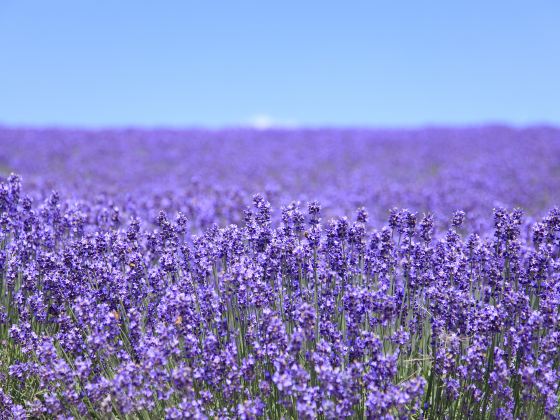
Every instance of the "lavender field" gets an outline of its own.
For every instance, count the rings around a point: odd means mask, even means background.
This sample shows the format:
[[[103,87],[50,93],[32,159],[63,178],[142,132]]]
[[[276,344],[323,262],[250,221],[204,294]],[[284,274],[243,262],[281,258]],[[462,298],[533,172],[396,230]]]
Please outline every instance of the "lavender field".
[[[514,419],[560,419],[560,129],[547,127],[517,128],[489,126],[477,128],[397,130],[320,129],[143,130],[0,129],[0,418],[147,419],[221,418]]]

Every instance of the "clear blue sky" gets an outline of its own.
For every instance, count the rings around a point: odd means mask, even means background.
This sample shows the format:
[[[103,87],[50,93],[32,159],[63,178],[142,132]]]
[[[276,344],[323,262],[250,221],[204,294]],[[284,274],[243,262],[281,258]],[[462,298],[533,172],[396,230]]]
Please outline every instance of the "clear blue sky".
[[[501,122],[519,125],[542,123],[560,124],[560,2],[556,1],[304,1],[236,1],[0,0],[0,125],[128,126],[132,125],[211,126],[262,124],[404,126],[432,124],[469,124]]]

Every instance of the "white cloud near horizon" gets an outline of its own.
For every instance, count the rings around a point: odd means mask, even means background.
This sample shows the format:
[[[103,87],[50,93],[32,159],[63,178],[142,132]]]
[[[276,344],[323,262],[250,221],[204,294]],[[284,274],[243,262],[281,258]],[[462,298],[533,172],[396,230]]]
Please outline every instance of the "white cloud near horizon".
[[[278,119],[273,117],[267,114],[256,114],[250,118],[248,122],[251,127],[258,129],[263,130],[271,128],[291,128],[297,125],[294,120]]]

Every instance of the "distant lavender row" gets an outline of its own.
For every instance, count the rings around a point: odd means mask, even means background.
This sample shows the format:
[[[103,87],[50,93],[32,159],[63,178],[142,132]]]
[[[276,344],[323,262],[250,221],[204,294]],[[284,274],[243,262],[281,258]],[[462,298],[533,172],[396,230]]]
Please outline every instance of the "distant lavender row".
[[[460,208],[468,213],[466,225],[478,230],[492,228],[488,223],[493,207],[521,207],[531,216],[543,216],[550,207],[560,202],[560,130],[552,128],[511,129],[504,126],[466,129],[382,130],[319,130],[281,131],[228,130],[216,131],[129,130],[113,131],[27,130],[0,129],[0,173],[16,172],[24,177],[28,191],[35,190],[45,197],[54,187],[65,196],[86,199],[88,203],[117,204],[121,210],[129,209],[152,222],[161,208],[170,213],[182,210],[196,227],[207,227],[216,222],[222,225],[243,220],[242,209],[249,204],[251,195],[260,191],[277,208],[293,200],[321,200],[325,217],[349,215],[358,207],[366,206],[375,225],[385,222],[388,209],[396,206],[419,212],[432,211],[438,220],[444,220],[453,211]]]
[[[342,131],[254,132],[88,132],[3,130],[1,137],[2,169],[22,172],[25,184],[14,174],[0,181],[0,418],[327,418],[560,418],[560,211],[557,207],[559,131],[551,129],[487,129],[396,132]]]

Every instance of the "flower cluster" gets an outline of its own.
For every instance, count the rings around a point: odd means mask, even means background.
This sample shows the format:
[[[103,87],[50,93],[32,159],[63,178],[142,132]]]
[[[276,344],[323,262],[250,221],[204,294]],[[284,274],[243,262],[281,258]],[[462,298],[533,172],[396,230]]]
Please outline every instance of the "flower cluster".
[[[0,181],[0,418],[34,418],[304,418],[560,418],[560,209],[552,206],[542,218],[535,216],[549,201],[527,206],[528,216],[518,208],[497,206],[483,218],[484,206],[474,208],[446,202],[435,186],[428,198],[406,208],[386,206],[385,221],[379,223],[378,206],[370,212],[351,193],[336,206],[328,199],[329,193],[317,194],[322,201],[287,201],[277,211],[270,201],[281,200],[291,191],[298,195],[292,180],[263,194],[247,195],[246,189],[210,188],[202,181],[184,183],[185,196],[174,179],[175,193],[139,188],[126,197],[118,184],[114,190],[87,192],[55,178],[62,193],[53,192],[51,182],[34,174],[32,166],[21,165],[30,180],[23,188],[20,177],[12,174]],[[510,198],[523,204],[533,193],[530,186]],[[147,139],[129,153],[140,155],[152,147]],[[174,164],[175,153],[161,151],[157,160]],[[357,138],[350,147],[366,151],[370,144]],[[155,144],[172,149],[182,147],[169,140]],[[341,180],[365,174],[348,170]],[[404,193],[397,189],[386,191],[391,199]],[[16,130],[13,138],[35,142]],[[535,150],[542,152],[560,146],[555,143]],[[60,144],[71,149],[72,141],[67,138]],[[131,145],[140,133],[130,132]],[[206,148],[211,141],[199,133]],[[301,172],[310,174],[304,161]],[[552,135],[545,131],[540,142]]]

